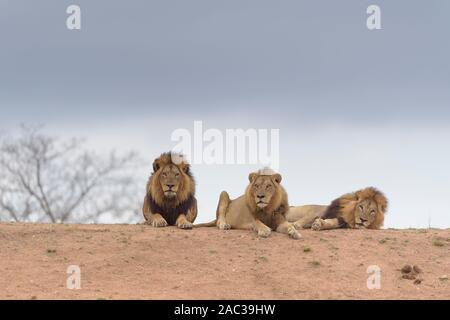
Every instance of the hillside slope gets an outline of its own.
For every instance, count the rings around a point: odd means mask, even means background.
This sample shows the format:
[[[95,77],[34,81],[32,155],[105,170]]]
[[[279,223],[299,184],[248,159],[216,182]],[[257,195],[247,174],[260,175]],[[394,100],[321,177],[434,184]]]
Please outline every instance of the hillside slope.
[[[317,232],[302,230],[303,239],[296,241],[275,232],[268,239],[258,239],[252,232],[234,230],[220,231],[215,228],[201,228],[188,231],[172,228],[156,229],[142,225],[69,225],[0,223],[0,299],[330,299],[424,299],[450,299],[450,230],[383,230],[379,231],[343,230]],[[79,265],[81,270],[81,290],[66,289],[67,268],[71,265]],[[367,289],[367,267],[375,264],[381,268],[381,289]],[[417,265],[423,270],[417,275],[418,281],[403,279],[400,269],[406,264]]]

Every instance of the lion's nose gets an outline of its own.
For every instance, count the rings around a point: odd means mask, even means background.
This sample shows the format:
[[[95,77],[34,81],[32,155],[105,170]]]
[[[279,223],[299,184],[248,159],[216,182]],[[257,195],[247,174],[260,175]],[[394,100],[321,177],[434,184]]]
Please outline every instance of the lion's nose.
[[[167,186],[170,190],[171,189],[175,186],[173,184],[169,184],[171,185],[167,184]]]
[[[262,199],[266,196],[263,195],[257,195],[257,198]]]

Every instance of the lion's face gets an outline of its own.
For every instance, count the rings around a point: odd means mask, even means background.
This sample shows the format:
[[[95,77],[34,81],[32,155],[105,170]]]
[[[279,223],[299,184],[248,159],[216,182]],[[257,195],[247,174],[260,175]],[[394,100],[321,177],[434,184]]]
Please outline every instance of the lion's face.
[[[174,164],[170,164],[161,169],[160,178],[160,184],[163,191],[165,197],[172,198],[176,196],[178,191],[181,180],[181,173],[178,167]]]
[[[277,191],[277,186],[281,181],[281,175],[277,174],[270,175],[257,175],[253,173],[249,177],[251,184],[250,193],[254,200],[257,207],[262,209],[268,206]]]
[[[190,196],[195,194],[195,183],[190,171],[190,165],[185,161],[183,159],[182,155],[171,153],[164,153],[153,161],[153,172],[147,186],[147,190],[159,205],[168,201],[172,206],[185,200]]]
[[[376,219],[378,212],[378,207],[376,201],[372,199],[366,199],[358,202],[355,208],[355,227],[358,228],[363,229],[367,228],[372,225],[372,224]]]
[[[384,216],[388,205],[388,201],[384,194],[375,188],[372,187],[368,187],[351,193],[346,194],[335,200],[331,203],[324,215],[329,218],[343,218],[347,225],[352,228],[367,229],[380,229],[384,221]]]

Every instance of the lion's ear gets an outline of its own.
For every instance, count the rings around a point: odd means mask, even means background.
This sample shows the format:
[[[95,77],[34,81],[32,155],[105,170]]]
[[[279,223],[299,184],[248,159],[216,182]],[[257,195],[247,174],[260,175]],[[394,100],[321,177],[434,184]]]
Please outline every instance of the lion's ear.
[[[251,173],[250,173],[248,177],[251,184],[253,182],[257,175],[257,173],[253,173],[255,172]]]
[[[281,174],[277,173],[273,175],[272,176],[273,180],[279,184],[281,183],[282,178]]]
[[[159,158],[158,158],[154,160],[153,165],[153,171],[156,172],[158,171],[160,167]]]

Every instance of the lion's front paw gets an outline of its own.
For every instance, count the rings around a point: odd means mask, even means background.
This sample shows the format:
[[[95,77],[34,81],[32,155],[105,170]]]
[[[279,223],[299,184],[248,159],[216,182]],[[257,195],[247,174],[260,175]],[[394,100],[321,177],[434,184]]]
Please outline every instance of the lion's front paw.
[[[294,222],[293,225],[295,229],[303,229],[303,223],[296,221],[298,222]]]
[[[191,222],[187,221],[184,221],[180,223],[177,226],[178,228],[183,229],[191,229],[193,228],[193,224]]]
[[[293,228],[289,228],[288,233],[289,236],[294,239],[300,239],[302,237],[300,233],[294,228],[296,227],[291,227]]]
[[[217,229],[223,230],[227,230],[231,229],[231,225],[227,223],[223,222],[219,222],[221,223],[218,223],[217,227],[219,228]]]
[[[265,238],[269,236],[270,236],[271,232],[271,229],[268,227],[264,228],[262,228],[258,230],[258,235],[259,237],[263,237]]]
[[[167,222],[164,218],[160,217],[156,217],[158,218],[154,218],[151,223],[149,223],[151,226],[156,227],[165,227],[169,224]]]
[[[312,230],[318,231],[322,230],[322,228],[324,220],[320,218],[317,218],[314,222],[311,227]]]

